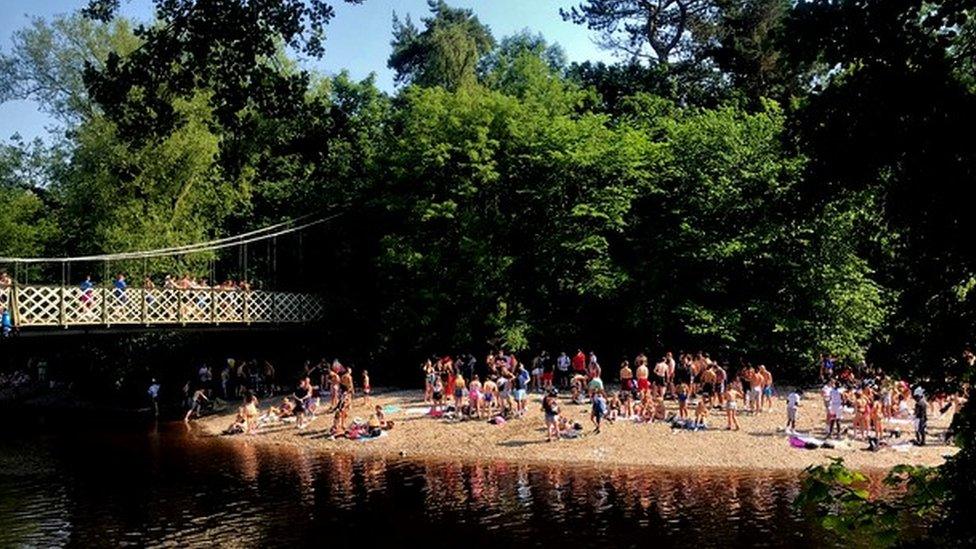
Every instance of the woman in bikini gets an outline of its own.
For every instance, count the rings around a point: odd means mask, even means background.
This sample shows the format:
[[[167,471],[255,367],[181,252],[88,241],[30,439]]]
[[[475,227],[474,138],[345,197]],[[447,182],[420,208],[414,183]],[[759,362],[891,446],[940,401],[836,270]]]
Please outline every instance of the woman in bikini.
[[[481,382],[476,375],[470,383],[468,389],[468,395],[469,411],[471,415],[482,419],[482,409],[484,405]]]

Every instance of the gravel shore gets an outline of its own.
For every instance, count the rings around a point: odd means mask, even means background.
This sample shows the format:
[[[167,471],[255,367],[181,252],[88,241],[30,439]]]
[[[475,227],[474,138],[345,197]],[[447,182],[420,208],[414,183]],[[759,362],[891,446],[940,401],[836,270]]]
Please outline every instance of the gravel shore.
[[[375,391],[368,409],[360,397],[356,398],[350,417],[367,420],[374,404],[397,409],[387,415],[396,425],[381,437],[369,440],[329,440],[328,430],[332,423],[331,414],[323,413],[301,432],[292,424],[267,425],[251,435],[225,435],[219,434],[233,421],[234,409],[209,416],[194,422],[201,434],[265,445],[288,445],[329,452],[340,452],[363,456],[402,456],[425,459],[498,459],[516,462],[539,462],[593,466],[651,466],[665,468],[688,468],[800,470],[810,465],[826,463],[833,457],[842,457],[848,466],[861,469],[888,468],[898,464],[937,465],[957,449],[940,441],[951,420],[951,414],[929,416],[930,445],[922,448],[901,445],[902,451],[886,448],[876,452],[865,451],[866,442],[850,439],[850,449],[840,450],[792,448],[783,429],[785,422],[785,397],[776,398],[771,411],[755,415],[740,413],[741,431],[726,431],[724,411],[712,410],[706,431],[673,430],[664,423],[647,424],[624,420],[605,425],[600,434],[593,434],[587,406],[561,401],[563,414],[584,426],[584,434],[578,438],[547,443],[539,395],[531,395],[526,416],[498,426],[476,420],[453,422],[429,417],[420,391]],[[818,394],[809,392],[804,395],[797,422],[798,431],[822,437],[824,408]],[[900,442],[912,437],[911,425],[905,425]],[[668,400],[668,411],[676,411],[677,403]],[[261,402],[262,411],[270,402]]]

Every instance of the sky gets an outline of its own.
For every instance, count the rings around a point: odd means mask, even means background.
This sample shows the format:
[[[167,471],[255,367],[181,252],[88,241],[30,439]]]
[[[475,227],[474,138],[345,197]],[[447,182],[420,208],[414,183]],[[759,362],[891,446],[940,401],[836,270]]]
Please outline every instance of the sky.
[[[337,15],[327,29],[326,53],[322,59],[303,60],[303,66],[328,74],[334,74],[344,69],[348,70],[353,78],[362,79],[375,72],[378,86],[387,91],[394,91],[393,74],[385,65],[390,52],[392,18],[394,11],[402,17],[409,13],[416,22],[428,14],[426,0],[366,0],[360,5],[350,5],[338,0],[333,0]],[[496,39],[527,29],[534,33],[542,33],[550,43],[558,43],[563,47],[570,61],[598,60],[613,61],[612,55],[594,45],[591,33],[583,27],[562,20],[558,12],[559,8],[574,5],[573,0],[448,0],[449,5],[471,8],[482,22],[489,26]],[[10,51],[12,34],[35,17],[47,18],[76,11],[87,4],[87,0],[0,0],[0,50]],[[5,140],[16,133],[27,139],[45,137],[54,123],[33,102],[24,100],[0,103],[0,139]],[[152,0],[122,0],[122,15],[146,22],[152,15]]]

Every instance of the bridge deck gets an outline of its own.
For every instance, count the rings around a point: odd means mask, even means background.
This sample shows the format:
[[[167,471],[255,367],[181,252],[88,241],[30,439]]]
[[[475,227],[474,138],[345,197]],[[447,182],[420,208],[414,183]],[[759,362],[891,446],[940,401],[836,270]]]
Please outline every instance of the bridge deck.
[[[31,285],[0,288],[0,302],[10,308],[14,325],[20,328],[59,326],[63,327],[103,325],[204,325],[267,323],[304,323],[320,319],[324,313],[320,297],[309,293],[207,289],[152,289],[130,288],[123,290],[112,288],[95,288],[84,290],[78,287]]]

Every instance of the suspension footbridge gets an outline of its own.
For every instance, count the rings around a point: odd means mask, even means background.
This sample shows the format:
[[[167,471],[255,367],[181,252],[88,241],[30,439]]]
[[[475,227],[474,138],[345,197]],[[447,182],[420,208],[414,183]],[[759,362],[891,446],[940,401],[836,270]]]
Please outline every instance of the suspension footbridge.
[[[283,291],[273,287],[276,279],[278,239],[301,232],[337,216],[301,218],[280,223],[235,236],[188,245],[140,251],[61,258],[53,257],[24,258],[0,257],[0,270],[6,265],[13,265],[13,277],[4,271],[0,283],[0,309],[3,313],[5,331],[50,327],[199,326],[304,323],[319,321],[325,314],[321,294],[311,291]],[[111,265],[149,265],[150,260],[169,259],[208,254],[212,257],[217,251],[236,247],[240,259],[239,282],[231,284],[216,284],[215,261],[210,260],[210,281],[205,283],[181,281],[170,276],[158,289],[152,280],[154,273],[143,271],[143,284],[132,285],[109,276]],[[248,246],[267,242],[268,255],[264,264],[272,272],[267,281],[269,287],[253,290],[247,276],[254,270],[248,267]],[[69,282],[72,266],[93,263],[103,265],[104,279],[97,284],[87,278],[79,284]],[[31,282],[31,273],[57,272],[60,266],[61,283]]]

